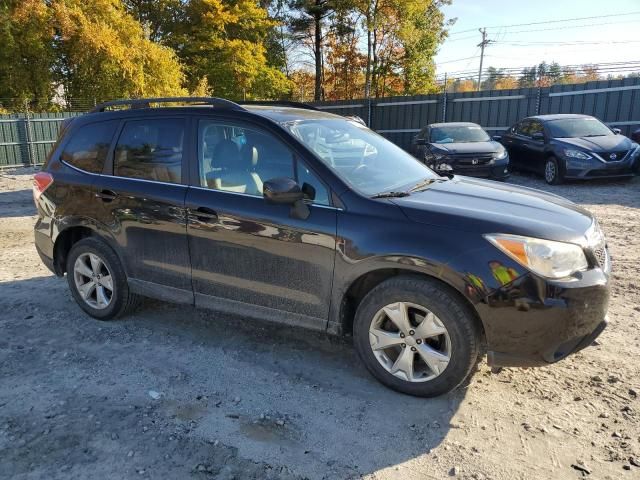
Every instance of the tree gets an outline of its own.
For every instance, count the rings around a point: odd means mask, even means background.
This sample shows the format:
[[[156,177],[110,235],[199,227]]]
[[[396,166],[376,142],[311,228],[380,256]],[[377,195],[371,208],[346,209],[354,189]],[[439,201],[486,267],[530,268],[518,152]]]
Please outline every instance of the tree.
[[[365,96],[380,96],[390,93],[401,93],[408,94],[427,93],[435,89],[433,60],[438,46],[446,36],[446,25],[441,7],[451,2],[446,0],[354,0],[354,9],[360,15],[367,38],[367,57],[365,75]]]
[[[367,59],[358,49],[359,38],[356,20],[345,12],[338,12],[328,35],[326,49],[327,53],[326,58],[325,86],[326,98],[333,99],[352,99],[360,94],[364,79],[362,75],[362,69]]]
[[[127,13],[119,0],[95,0],[88,2],[81,0],[53,0],[50,4],[52,20],[56,33],[52,40],[56,58],[53,66],[54,78],[62,85],[68,101],[79,99],[86,101],[128,97],[181,95],[186,93],[182,87],[183,76],[182,69],[173,51],[149,40],[146,36],[140,23]]]
[[[323,83],[324,61],[325,20],[335,12],[335,3],[329,0],[289,0],[289,7],[293,13],[290,16],[290,28],[292,33],[299,43],[311,49],[313,54],[315,71],[314,100],[318,101],[323,98],[322,87]]]
[[[4,1],[0,6],[0,74],[0,104],[11,109],[23,109],[27,100],[35,110],[46,108],[53,93],[51,66],[55,57],[50,40],[55,32],[50,25],[50,11],[41,0]]]
[[[276,23],[269,18],[266,10],[250,0],[190,0],[185,6],[173,32],[166,37],[165,43],[173,48],[185,66],[187,88],[193,90],[205,76],[214,95],[238,99],[247,98],[278,98],[289,94],[291,85],[283,73],[277,69],[268,65],[264,41],[269,31]]]

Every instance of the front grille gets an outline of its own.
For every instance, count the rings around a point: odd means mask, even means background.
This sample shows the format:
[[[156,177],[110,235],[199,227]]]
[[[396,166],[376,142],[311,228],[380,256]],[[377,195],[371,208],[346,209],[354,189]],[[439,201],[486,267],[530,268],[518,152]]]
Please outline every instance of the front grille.
[[[448,157],[455,161],[458,166],[471,166],[482,165],[487,164],[493,160],[493,154],[453,154]]]
[[[605,152],[599,153],[603,160],[607,162],[615,162],[623,160],[626,156],[628,154],[629,150],[618,150],[620,151],[615,151]]]

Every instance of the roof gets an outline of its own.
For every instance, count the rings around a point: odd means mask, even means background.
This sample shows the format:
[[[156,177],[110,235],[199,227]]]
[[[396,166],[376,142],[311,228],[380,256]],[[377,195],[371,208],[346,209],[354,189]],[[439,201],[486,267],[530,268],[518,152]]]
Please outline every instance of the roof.
[[[594,118],[590,115],[578,114],[546,114],[544,115],[537,115],[528,117],[526,118],[530,118],[537,119],[543,121],[550,121],[563,119],[574,118]]]
[[[459,127],[465,127],[463,126],[472,127],[480,127],[478,124],[470,122],[443,122],[441,123],[435,123],[428,125],[431,127],[442,127],[446,126]]]
[[[266,117],[279,123],[285,123],[291,121],[301,120],[334,119],[345,119],[344,117],[319,110],[312,110],[300,108],[272,105],[243,105],[244,108],[251,113]]]

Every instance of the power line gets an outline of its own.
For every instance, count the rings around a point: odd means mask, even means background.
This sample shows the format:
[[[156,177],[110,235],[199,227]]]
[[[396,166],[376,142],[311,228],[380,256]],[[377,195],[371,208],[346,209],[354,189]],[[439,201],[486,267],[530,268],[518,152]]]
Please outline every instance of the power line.
[[[520,33],[542,32],[545,31],[560,31],[568,29],[578,28],[593,27],[599,27],[605,25],[615,25],[632,23],[636,23],[640,22],[640,18],[635,20],[624,21],[614,22],[603,22],[586,24],[576,25],[569,25],[565,26],[548,28],[511,31],[505,32],[505,35]]]
[[[635,15],[640,14],[640,11],[629,12],[616,14],[601,15],[585,17],[579,17],[563,19],[551,20],[535,22],[517,24],[505,25],[497,25],[486,27],[487,28],[509,28],[513,27],[537,25],[558,23],[583,20],[587,20],[607,18],[624,16]],[[473,31],[477,30],[477,28],[472,28],[470,29],[451,32],[450,31],[449,35],[456,35]]]

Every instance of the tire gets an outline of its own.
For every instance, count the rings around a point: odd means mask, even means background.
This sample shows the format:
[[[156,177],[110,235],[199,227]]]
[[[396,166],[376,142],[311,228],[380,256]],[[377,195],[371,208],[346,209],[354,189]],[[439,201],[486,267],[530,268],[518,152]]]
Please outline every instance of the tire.
[[[409,276],[399,276],[383,282],[368,293],[358,307],[354,323],[354,343],[359,356],[371,374],[387,387],[406,394],[423,397],[433,397],[452,391],[464,382],[476,365],[481,347],[481,334],[479,325],[469,307],[444,285],[437,281]],[[388,349],[376,348],[392,337],[395,343],[402,334],[402,329],[398,328],[398,332],[389,333],[395,326],[386,312],[402,311],[402,304],[408,306],[410,329],[402,338],[405,346],[395,344]],[[440,331],[444,329],[445,333],[421,341],[420,326],[427,318],[431,319],[429,324]],[[410,364],[411,380],[404,370],[391,373],[399,363]],[[447,365],[436,359],[436,369],[429,367],[433,362],[433,350],[440,354],[436,358],[444,358],[448,355],[449,359]],[[402,355],[413,355],[413,360],[405,363],[400,361]],[[429,364],[422,357],[429,358]],[[428,312],[432,313],[435,317],[428,316]]]
[[[129,288],[126,275],[118,257],[112,249],[101,240],[94,238],[85,238],[74,244],[68,256],[66,268],[68,285],[75,300],[84,311],[93,317],[100,320],[111,320],[131,311],[138,305],[140,297],[132,293]],[[90,293],[85,297],[81,292],[79,285],[90,285],[85,291]],[[95,258],[99,259],[103,266],[94,263]],[[103,295],[98,296],[98,291],[102,291]],[[109,296],[109,284],[112,288]],[[108,273],[110,281],[106,281]],[[84,264],[86,269],[79,264]]]
[[[550,185],[558,185],[563,183],[564,177],[559,163],[555,157],[552,156],[547,158],[545,162],[544,175],[545,181]]]

